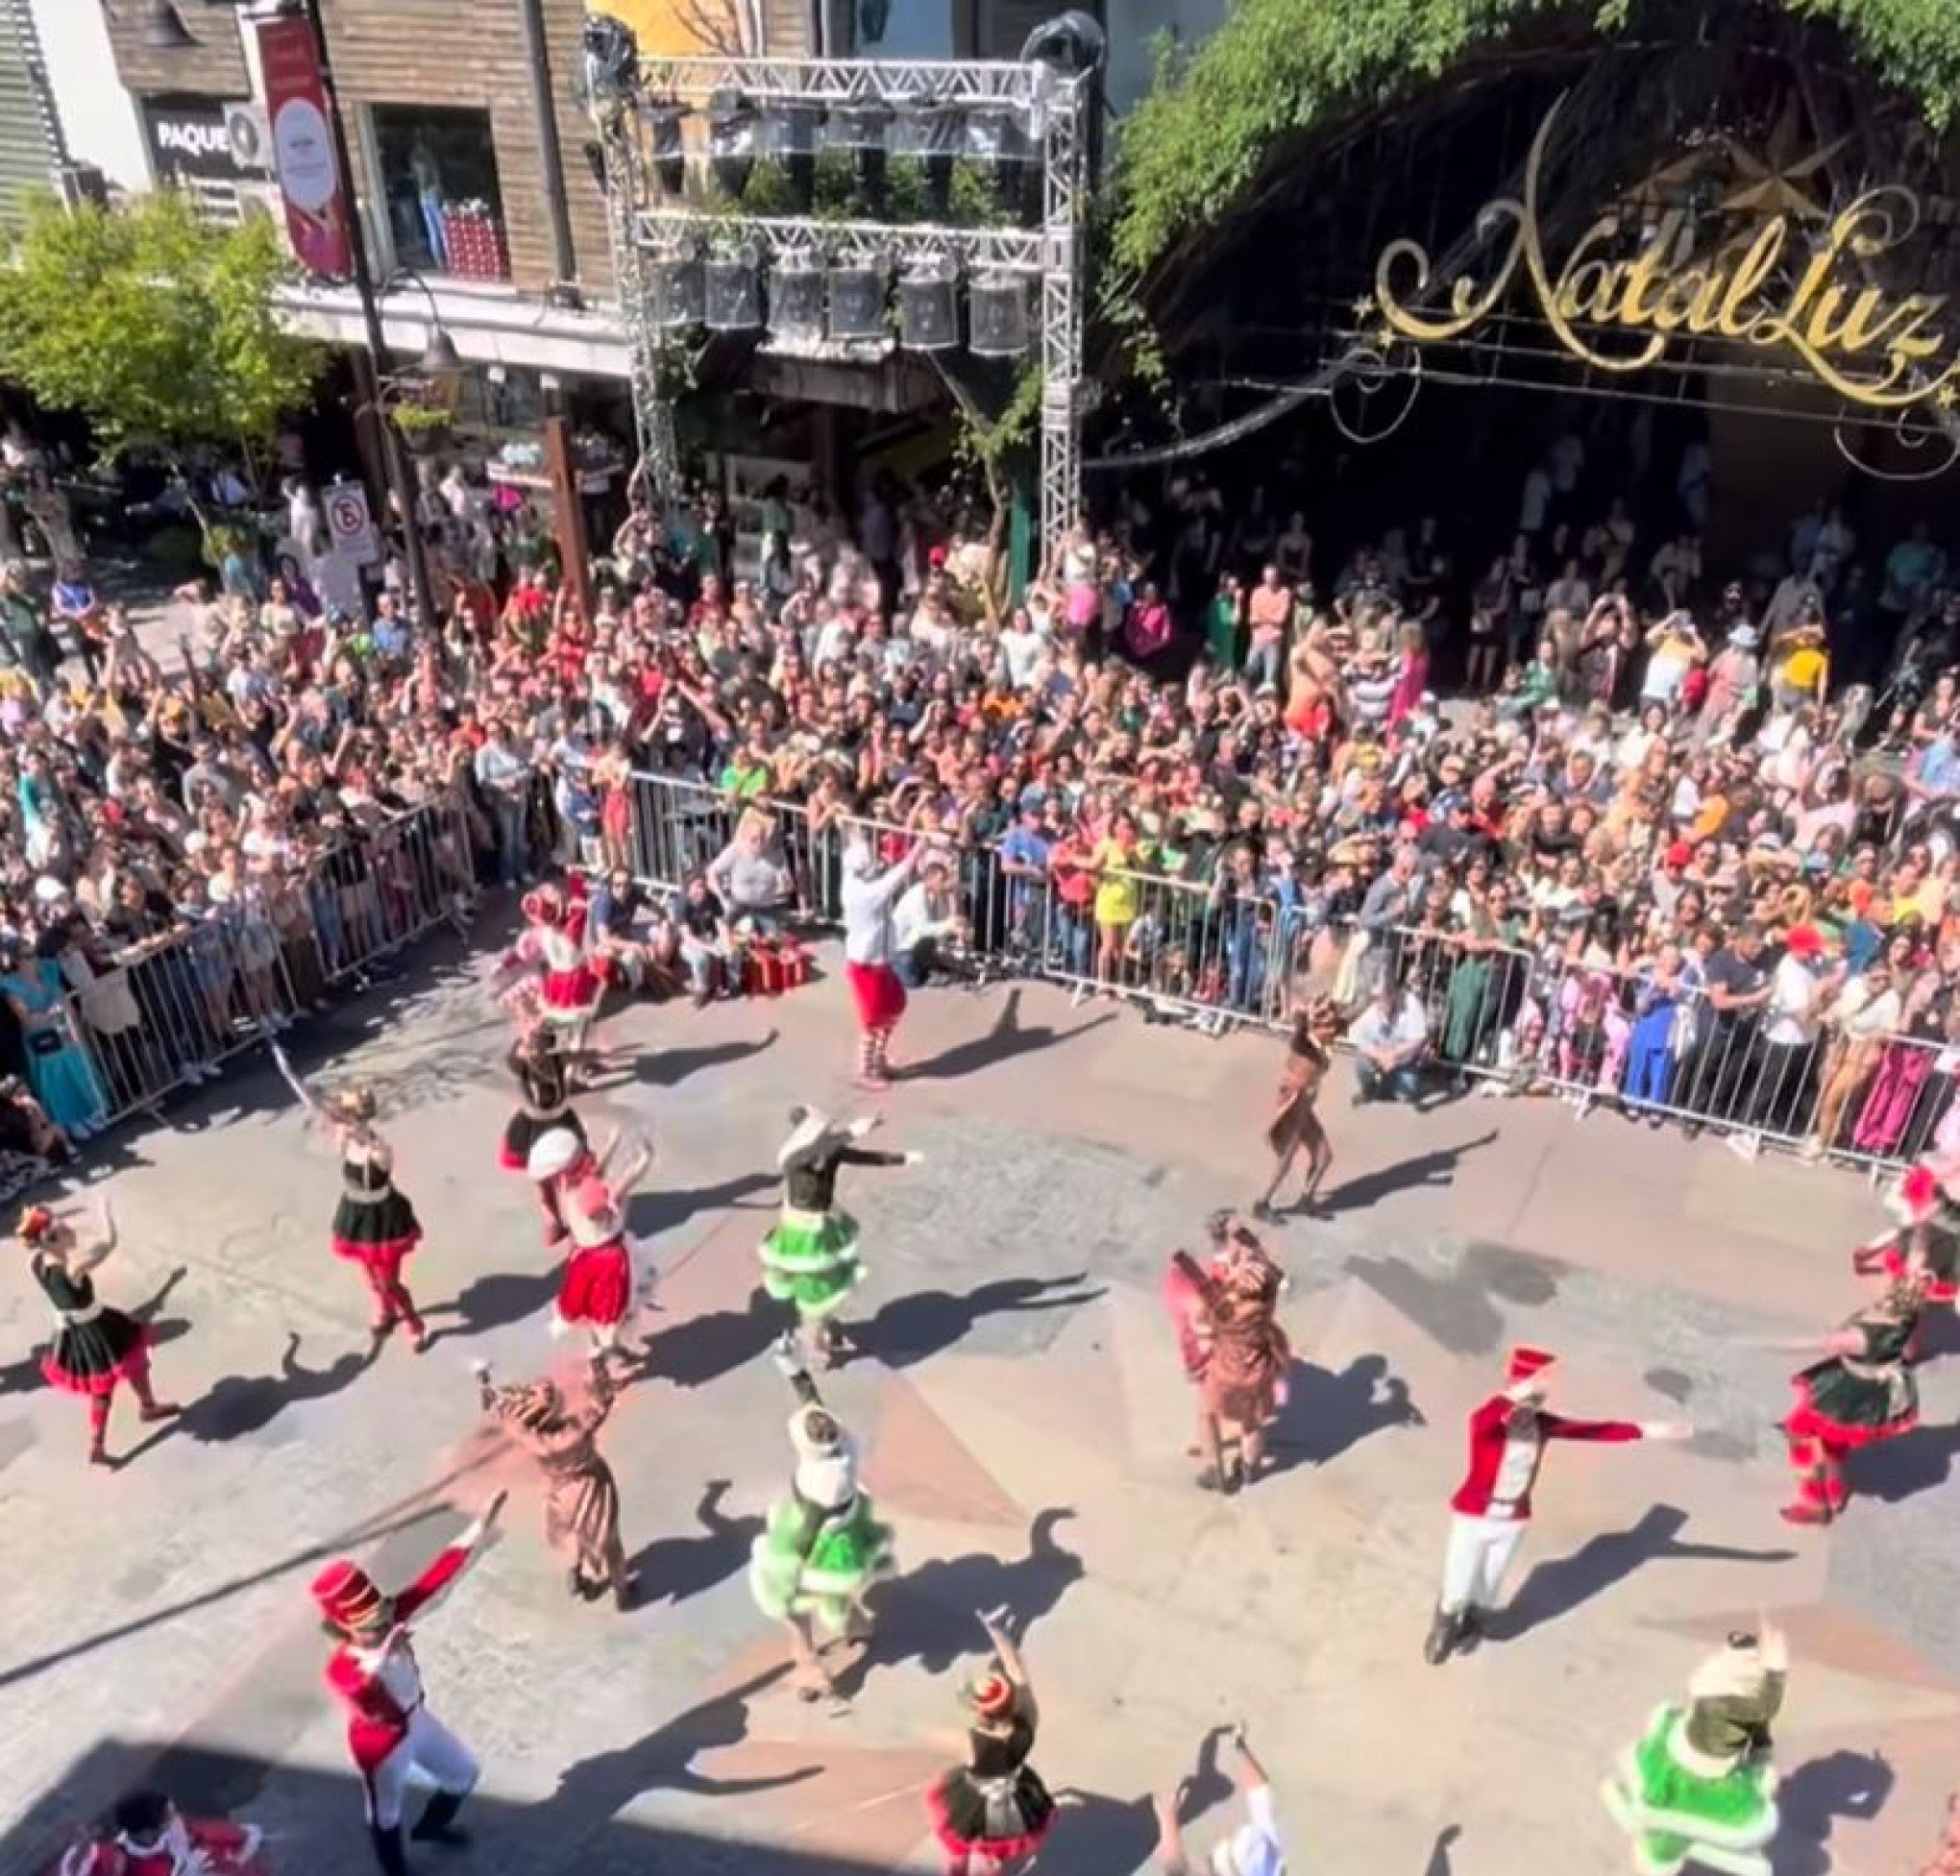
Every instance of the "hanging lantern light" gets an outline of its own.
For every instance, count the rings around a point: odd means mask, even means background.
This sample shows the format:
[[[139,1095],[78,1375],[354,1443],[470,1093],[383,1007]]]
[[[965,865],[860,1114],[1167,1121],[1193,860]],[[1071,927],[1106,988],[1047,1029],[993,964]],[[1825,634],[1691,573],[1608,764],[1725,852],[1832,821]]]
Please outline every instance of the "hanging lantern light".
[[[730,199],[740,199],[753,171],[757,142],[756,115],[747,98],[741,91],[724,87],[711,94],[708,109],[710,160],[717,185]]]
[[[922,171],[928,218],[943,223],[948,219],[954,158],[964,145],[965,114],[959,107],[935,96],[911,100],[902,108],[894,135],[898,152],[919,161]]]
[[[791,254],[780,256],[772,268],[768,282],[769,341],[774,346],[789,351],[812,349],[822,340],[824,328],[825,273],[813,256]]]
[[[745,243],[731,252],[709,256],[705,264],[704,323],[710,330],[727,332],[758,330],[763,325],[760,271],[755,248]]]
[[[860,344],[887,340],[890,335],[886,321],[887,273],[883,267],[865,260],[851,259],[830,266],[827,278],[827,335],[833,342]]]
[[[1009,216],[1019,221],[1028,216],[1032,193],[1031,182],[1039,167],[1039,156],[1026,114],[1019,107],[996,104],[968,114],[965,137],[968,153],[985,162],[995,200]]]
[[[663,330],[682,330],[703,323],[705,293],[704,268],[698,255],[687,249],[672,249],[653,259],[649,265],[649,289],[653,323]]]
[[[654,170],[661,187],[671,197],[680,197],[685,187],[685,160],[683,122],[691,108],[675,99],[649,101],[644,109]]]
[[[899,338],[902,345],[911,350],[927,353],[956,349],[959,339],[955,267],[947,260],[927,260],[908,270],[898,281]]]
[[[856,205],[860,213],[873,220],[884,215],[887,191],[887,163],[886,132],[894,114],[886,105],[874,100],[835,108],[831,113],[829,137],[832,145],[852,151],[856,174]]]
[[[992,272],[973,279],[968,290],[969,352],[977,357],[1005,358],[1017,357],[1027,351],[1031,337],[1027,287],[1020,276]]]
[[[814,207],[817,157],[822,130],[822,110],[814,104],[797,102],[771,108],[769,118],[771,147],[780,158],[787,178],[794,213],[808,216]]]

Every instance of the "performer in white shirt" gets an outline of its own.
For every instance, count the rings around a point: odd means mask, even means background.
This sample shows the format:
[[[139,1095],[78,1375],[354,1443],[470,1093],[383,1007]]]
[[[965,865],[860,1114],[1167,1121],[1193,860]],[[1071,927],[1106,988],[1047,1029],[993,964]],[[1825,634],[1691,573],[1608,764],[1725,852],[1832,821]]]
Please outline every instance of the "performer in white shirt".
[[[906,993],[892,962],[896,948],[892,907],[920,863],[925,848],[917,842],[899,862],[880,871],[870,840],[862,832],[854,834],[845,849],[841,898],[845,933],[845,975],[855,1005],[860,1033],[857,1071],[859,1084],[875,1091],[890,1087],[889,1052],[891,1036],[906,1009]]]

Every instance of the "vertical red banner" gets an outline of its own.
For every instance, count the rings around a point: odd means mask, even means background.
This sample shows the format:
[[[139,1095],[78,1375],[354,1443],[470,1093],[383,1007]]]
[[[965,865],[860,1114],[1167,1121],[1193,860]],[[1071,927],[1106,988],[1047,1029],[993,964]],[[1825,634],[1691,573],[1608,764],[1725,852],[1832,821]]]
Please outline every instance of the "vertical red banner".
[[[306,17],[281,16],[256,22],[275,166],[282,195],[290,239],[297,257],[309,272],[345,277],[353,271],[346,191],[339,172],[312,25]]]

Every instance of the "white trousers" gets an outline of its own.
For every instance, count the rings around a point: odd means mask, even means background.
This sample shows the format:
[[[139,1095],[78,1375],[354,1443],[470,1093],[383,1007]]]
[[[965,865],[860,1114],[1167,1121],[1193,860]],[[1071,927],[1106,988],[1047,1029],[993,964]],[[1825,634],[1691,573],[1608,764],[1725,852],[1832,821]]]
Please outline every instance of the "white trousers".
[[[365,1777],[369,1820],[378,1829],[394,1829],[402,1823],[404,1799],[412,1785],[458,1795],[471,1791],[479,1777],[479,1767],[471,1751],[425,1708],[417,1708],[409,1717],[407,1732],[399,1745]]]
[[[1444,1562],[1440,1607],[1452,1615],[1469,1608],[1487,1610],[1495,1608],[1504,1579],[1528,1524],[1528,1521],[1453,1514]]]

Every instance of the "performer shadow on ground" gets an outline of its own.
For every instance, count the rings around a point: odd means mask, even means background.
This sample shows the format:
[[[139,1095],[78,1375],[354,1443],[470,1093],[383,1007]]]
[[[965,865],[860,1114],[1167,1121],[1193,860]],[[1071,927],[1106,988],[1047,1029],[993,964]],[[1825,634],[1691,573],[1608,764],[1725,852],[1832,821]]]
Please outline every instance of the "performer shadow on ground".
[[[618,1814],[649,1791],[669,1790],[710,1798],[740,1797],[801,1783],[821,1773],[820,1763],[767,1777],[720,1779],[695,1769],[700,1756],[741,1744],[747,1737],[748,1702],[790,1672],[786,1662],[678,1715],[632,1744],[582,1760],[566,1769],[551,1796],[528,1809],[506,1840],[562,1846],[594,1839]]]
[[[671,1088],[683,1084],[695,1075],[746,1060],[769,1049],[778,1039],[778,1031],[772,1026],[762,1038],[752,1040],[737,1039],[693,1047],[651,1050],[626,1064],[626,1072],[617,1080],[603,1076],[592,1091],[600,1093],[617,1084],[628,1083]]]
[[[945,1673],[969,1651],[964,1643],[972,1610],[1009,1607],[1014,1611],[1018,1640],[1057,1607],[1066,1592],[1086,1573],[1080,1557],[1055,1542],[1055,1527],[1076,1516],[1072,1507],[1052,1507],[1038,1514],[1031,1524],[1027,1555],[1012,1563],[979,1552],[905,1567],[902,1574],[878,1587],[870,1600],[876,1625],[861,1658],[835,1677],[840,1692],[854,1698],[871,1669],[916,1661],[927,1673]]]
[[[1458,1162],[1469,1154],[1494,1143],[1498,1136],[1495,1129],[1480,1136],[1411,1156],[1382,1168],[1345,1181],[1318,1196],[1313,1210],[1322,1216],[1364,1208],[1397,1193],[1423,1188],[1437,1188],[1452,1185]]]
[[[953,1045],[932,1058],[894,1066],[892,1079],[905,1081],[945,1081],[958,1079],[1079,1036],[1116,1020],[1115,1012],[1104,1012],[1064,1032],[1045,1024],[1023,1029],[1020,1025],[1021,989],[1016,988],[1009,992],[992,1026],[985,1035]]]
[[[694,1517],[701,1528],[699,1535],[665,1536],[652,1540],[627,1563],[628,1575],[638,1580],[638,1607],[659,1600],[677,1604],[705,1592],[741,1571],[747,1561],[752,1543],[764,1528],[761,1517],[728,1518],[721,1508],[730,1481],[719,1479],[708,1482],[696,1507]]]
[[[1682,1542],[1679,1535],[1688,1522],[1688,1513],[1669,1504],[1654,1504],[1628,1529],[1596,1534],[1568,1555],[1536,1562],[1493,1625],[1493,1639],[1513,1640],[1560,1619],[1651,1564],[1672,1560],[1702,1560],[1756,1563],[1788,1562],[1798,1554],[1791,1548],[1757,1549]]]
[[[758,1285],[744,1310],[723,1309],[701,1313],[672,1324],[644,1338],[642,1371],[649,1377],[689,1389],[704,1386],[759,1359],[780,1336],[785,1322],[781,1308]]]
[[[1782,1826],[1769,1852],[1774,1876],[1826,1876],[1836,1865],[1827,1846],[1837,1819],[1859,1821],[1874,1818],[1888,1800],[1897,1777],[1883,1755],[1842,1748],[1796,1766],[1779,1780],[1776,1796]]]
[[[355,1380],[374,1364],[383,1345],[372,1339],[319,1370],[303,1367],[297,1359],[303,1337],[296,1331],[289,1333],[278,1375],[223,1377],[188,1403],[180,1417],[165,1431],[176,1431],[199,1443],[220,1443],[260,1431],[288,1407],[330,1397]]]
[[[1892,1440],[1857,1450],[1848,1458],[1847,1474],[1855,1492],[1894,1504],[1946,1484],[1960,1451],[1960,1423],[1944,1425],[1923,1424]]]
[[[1461,1826],[1451,1824],[1439,1829],[1422,1876],[1452,1876],[1451,1850],[1461,1836]]]
[[[775,1190],[780,1177],[771,1172],[749,1171],[710,1185],[691,1188],[662,1189],[656,1185],[634,1192],[625,1212],[628,1236],[648,1240],[698,1217],[703,1218],[726,1209],[761,1210],[765,1207],[740,1205],[740,1201],[759,1192]]]
[[[1361,1355],[1337,1372],[1296,1360],[1286,1376],[1287,1398],[1265,1434],[1266,1475],[1283,1473],[1302,1464],[1327,1465],[1380,1430],[1399,1426],[1418,1427],[1426,1424],[1404,1380],[1390,1374],[1384,1356]]]
[[[846,1350],[839,1366],[860,1358],[876,1359],[894,1371],[917,1365],[957,1345],[985,1318],[997,1315],[1036,1313],[1086,1304],[1107,1294],[1103,1287],[1084,1289],[1086,1271],[1051,1279],[1018,1278],[993,1279],[961,1295],[942,1290],[919,1291],[886,1301],[869,1320],[848,1325]]]

